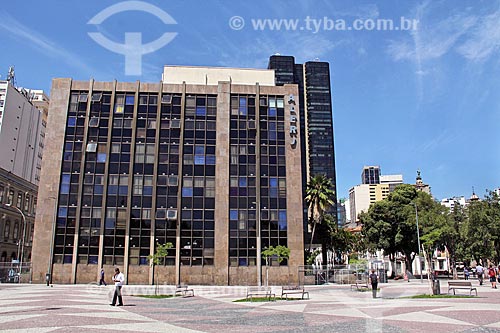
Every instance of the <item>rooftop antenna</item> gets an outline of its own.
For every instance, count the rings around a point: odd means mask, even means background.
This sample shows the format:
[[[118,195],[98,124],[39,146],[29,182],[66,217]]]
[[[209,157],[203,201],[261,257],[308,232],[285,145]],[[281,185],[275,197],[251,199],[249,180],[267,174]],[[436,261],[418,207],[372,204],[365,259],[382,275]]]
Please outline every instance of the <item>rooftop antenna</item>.
[[[14,87],[16,84],[15,79],[15,75],[14,66],[10,66],[9,69],[7,79],[8,83],[9,81]]]

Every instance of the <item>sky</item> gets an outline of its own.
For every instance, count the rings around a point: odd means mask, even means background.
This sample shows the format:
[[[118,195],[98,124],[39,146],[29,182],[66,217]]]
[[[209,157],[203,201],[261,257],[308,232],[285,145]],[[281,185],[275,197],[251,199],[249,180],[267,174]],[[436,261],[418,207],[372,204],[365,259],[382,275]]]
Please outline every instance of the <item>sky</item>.
[[[500,0],[412,1],[389,0],[377,1],[306,0],[240,1],[172,1],[148,0],[141,2],[107,1],[42,1],[3,1],[0,10],[0,78],[5,80],[9,66],[15,66],[17,85],[50,92],[52,77],[70,77],[77,80],[126,81],[160,82],[163,65],[185,65],[266,68],[269,56],[276,53],[295,56],[297,64],[317,59],[330,62],[335,138],[335,153],[338,197],[348,197],[349,188],[361,182],[361,172],[364,165],[380,165],[383,174],[403,174],[405,182],[414,184],[417,169],[421,171],[424,182],[430,184],[433,195],[438,199],[454,196],[471,196],[473,186],[477,195],[483,196],[487,189],[500,188],[500,152]],[[131,39],[125,39],[127,33],[143,46],[135,62],[123,55],[130,52]],[[376,23],[392,19],[394,29],[377,28]],[[95,41],[89,33],[101,36],[108,48]],[[122,50],[109,51],[111,43],[122,46]],[[275,20],[273,30],[266,19]],[[167,34],[166,43],[159,38]]]

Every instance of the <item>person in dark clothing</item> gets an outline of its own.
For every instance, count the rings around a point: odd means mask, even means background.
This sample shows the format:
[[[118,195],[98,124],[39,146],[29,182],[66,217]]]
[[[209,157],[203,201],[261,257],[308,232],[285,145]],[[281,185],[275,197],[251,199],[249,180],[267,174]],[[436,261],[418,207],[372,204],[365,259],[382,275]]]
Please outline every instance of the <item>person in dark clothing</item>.
[[[121,293],[122,286],[124,282],[124,274],[120,272],[118,268],[115,268],[115,274],[113,277],[113,281],[115,284],[115,289],[113,299],[111,304],[110,305],[114,307],[118,298],[118,305],[116,306],[123,306],[122,294]]]
[[[378,277],[375,273],[375,270],[372,270],[370,275],[369,276],[370,281],[372,288],[372,297],[375,298],[376,298],[378,282]]]
[[[99,285],[105,284],[103,285],[107,286],[107,283],[105,281],[105,273],[104,269],[101,269],[100,276],[100,278]]]

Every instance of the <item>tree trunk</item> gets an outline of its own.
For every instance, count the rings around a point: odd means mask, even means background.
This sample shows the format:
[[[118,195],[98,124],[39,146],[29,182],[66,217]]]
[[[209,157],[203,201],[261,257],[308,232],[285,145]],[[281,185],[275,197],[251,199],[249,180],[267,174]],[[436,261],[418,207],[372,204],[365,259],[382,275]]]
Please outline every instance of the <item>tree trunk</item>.
[[[320,245],[322,245],[322,265],[328,265],[327,255],[328,251],[326,244],[324,242]]]
[[[314,238],[314,236],[317,222],[313,222],[313,229],[311,234],[311,238],[309,248],[309,252],[311,253],[312,246]]]

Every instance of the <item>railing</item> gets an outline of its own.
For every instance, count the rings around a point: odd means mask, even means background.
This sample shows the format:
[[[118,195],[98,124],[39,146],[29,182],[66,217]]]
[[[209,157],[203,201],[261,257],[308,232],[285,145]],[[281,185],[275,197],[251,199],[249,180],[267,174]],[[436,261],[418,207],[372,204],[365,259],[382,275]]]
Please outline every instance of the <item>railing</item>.
[[[26,263],[22,263],[22,266],[18,263],[12,263],[2,262],[0,265],[0,283],[31,283],[32,277],[32,268],[30,262]]]
[[[299,266],[299,284],[304,285],[318,285],[330,283],[345,284],[353,284],[357,280],[368,280],[368,269],[367,265],[339,265],[333,266],[329,265],[327,266],[305,265],[303,266]]]

